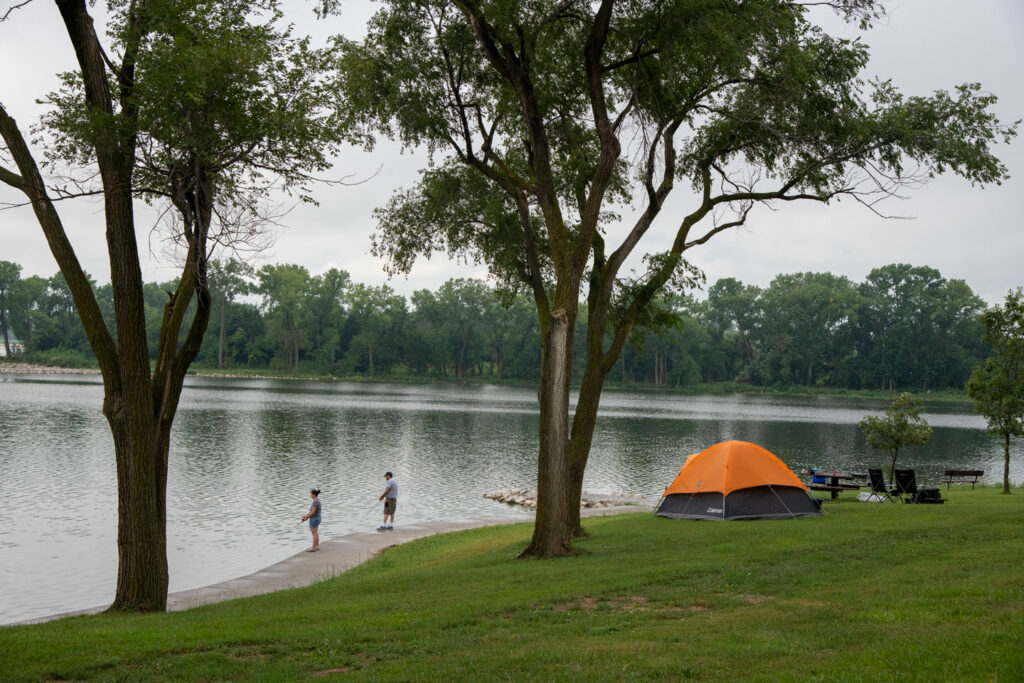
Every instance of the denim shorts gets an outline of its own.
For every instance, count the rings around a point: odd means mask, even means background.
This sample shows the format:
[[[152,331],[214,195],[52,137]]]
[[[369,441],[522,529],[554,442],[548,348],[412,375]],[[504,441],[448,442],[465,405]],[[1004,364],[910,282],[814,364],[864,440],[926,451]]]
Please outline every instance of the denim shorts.
[[[321,522],[322,516],[317,516],[309,518],[309,527],[314,529],[318,527]]]

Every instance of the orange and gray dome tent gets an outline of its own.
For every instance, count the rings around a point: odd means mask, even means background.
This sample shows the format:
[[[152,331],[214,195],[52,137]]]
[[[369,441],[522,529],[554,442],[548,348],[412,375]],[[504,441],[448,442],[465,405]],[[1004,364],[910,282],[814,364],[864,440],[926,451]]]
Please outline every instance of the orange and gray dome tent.
[[[779,458],[761,446],[743,441],[726,441],[714,445],[697,454],[689,456],[674,481],[666,490],[654,515],[668,518],[722,520],[816,516],[821,514],[820,503],[809,494],[805,485]]]

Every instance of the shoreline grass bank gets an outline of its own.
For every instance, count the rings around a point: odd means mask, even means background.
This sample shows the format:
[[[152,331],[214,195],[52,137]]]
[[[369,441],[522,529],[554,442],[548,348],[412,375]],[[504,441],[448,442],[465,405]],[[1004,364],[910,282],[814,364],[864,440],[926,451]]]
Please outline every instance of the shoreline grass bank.
[[[731,681],[1024,680],[1024,497],[988,488],[952,488],[942,506],[828,503],[823,518],[727,523],[677,521],[635,513],[588,519],[580,556],[552,561],[515,560],[532,531],[529,524],[498,526],[431,537],[401,545],[344,574],[312,586],[169,614],[82,616],[37,625],[0,628],[0,671],[4,680],[79,679],[124,680],[293,680],[326,674],[378,680],[674,680]]]
[[[673,386],[608,380],[605,384],[605,390],[682,396],[705,395],[755,395],[784,398],[803,398],[807,397],[890,401],[899,394],[899,390],[851,389],[838,387],[793,385],[789,386],[760,386],[736,382],[720,382]],[[412,375],[393,375],[371,376],[359,375],[341,376],[313,373],[294,373],[282,370],[230,368],[226,369],[192,367],[188,373],[193,376],[218,378],[259,379],[281,379],[309,381],[406,384],[421,385],[496,385],[534,389],[538,384],[522,380],[497,380],[493,377],[475,376],[461,379]],[[67,367],[15,362],[0,359],[0,374],[99,374],[99,369],[91,367]],[[923,399],[926,404],[956,405],[961,403],[967,410],[972,410],[972,403],[965,391],[944,390],[938,391],[924,391],[907,389]]]

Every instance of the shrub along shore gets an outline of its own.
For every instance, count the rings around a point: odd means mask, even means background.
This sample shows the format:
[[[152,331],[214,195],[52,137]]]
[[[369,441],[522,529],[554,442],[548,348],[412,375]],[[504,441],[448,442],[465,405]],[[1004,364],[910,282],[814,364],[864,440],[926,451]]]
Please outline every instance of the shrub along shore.
[[[1001,495],[997,488],[952,488],[943,506],[828,503],[823,518],[725,523],[678,521],[638,513],[588,519],[578,557],[545,561],[515,560],[532,532],[529,524],[498,526],[436,536],[398,546],[348,572],[309,587],[165,614],[80,616],[35,625],[0,628],[0,670],[5,680],[77,679],[140,680],[291,680],[329,674],[384,680],[524,679],[541,680],[985,680],[1024,680],[1024,562],[1024,495]]]

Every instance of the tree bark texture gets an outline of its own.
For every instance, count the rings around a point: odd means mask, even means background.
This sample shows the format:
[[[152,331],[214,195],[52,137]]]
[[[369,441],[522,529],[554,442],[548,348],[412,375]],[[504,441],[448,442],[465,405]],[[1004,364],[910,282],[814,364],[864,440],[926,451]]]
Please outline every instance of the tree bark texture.
[[[118,486],[118,568],[115,598],[109,609],[117,611],[161,611],[165,610],[169,576],[166,555],[166,489],[169,424],[166,433],[160,434],[141,411],[132,410],[129,397],[118,395],[105,400],[105,409],[114,439]],[[136,422],[139,418],[150,423],[147,427]],[[152,403],[144,397],[139,397],[142,403]]]
[[[575,482],[570,473],[568,443],[569,369],[571,365],[572,341],[572,325],[569,314],[562,308],[552,312],[542,340],[542,377],[539,392],[540,415],[537,489],[538,493],[534,532],[530,543],[520,556],[542,558],[562,556],[572,553],[573,519],[571,508],[573,500],[579,500],[574,494]]]

